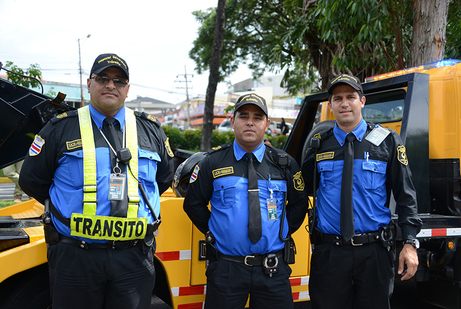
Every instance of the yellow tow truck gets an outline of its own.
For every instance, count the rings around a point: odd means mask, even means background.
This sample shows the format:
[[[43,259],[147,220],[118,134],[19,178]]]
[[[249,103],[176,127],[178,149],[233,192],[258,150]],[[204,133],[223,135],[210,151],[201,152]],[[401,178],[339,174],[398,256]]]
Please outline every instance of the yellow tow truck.
[[[367,101],[363,114],[366,120],[381,124],[399,132],[405,144],[416,187],[420,214],[424,225],[418,236],[422,247],[417,251],[421,263],[415,276],[419,297],[431,303],[447,308],[461,308],[461,253],[459,240],[461,236],[460,158],[461,154],[461,61],[447,60],[439,62],[369,78],[363,86]],[[44,206],[33,200],[0,209],[0,308],[46,308],[50,306],[46,252],[41,219]],[[162,223],[157,238],[157,251],[155,255],[157,278],[153,293],[175,309],[201,309],[205,300],[206,286],[204,248],[204,235],[193,226],[183,210],[183,198],[176,195],[172,189],[161,196]],[[27,152],[34,136],[51,117],[70,108],[65,103],[63,94],[53,100],[41,94],[0,79],[0,114],[4,115],[0,128],[0,168],[21,160]],[[304,97],[301,109],[284,148],[300,165],[311,138],[315,133],[331,126],[334,118],[326,106],[327,92],[322,92]],[[293,271],[290,279],[296,308],[309,307],[309,274],[311,247],[307,228],[308,220],[307,215],[302,226],[293,236],[297,251],[295,264],[291,265]],[[175,149],[176,167],[189,157],[190,153]],[[401,242],[397,238],[397,248],[401,248]]]

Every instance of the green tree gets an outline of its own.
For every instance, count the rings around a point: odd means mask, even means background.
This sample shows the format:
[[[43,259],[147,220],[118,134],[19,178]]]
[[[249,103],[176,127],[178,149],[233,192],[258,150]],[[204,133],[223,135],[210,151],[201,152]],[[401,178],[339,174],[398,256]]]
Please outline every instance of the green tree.
[[[43,87],[39,81],[42,77],[41,69],[38,64],[31,64],[28,69],[24,70],[15,65],[12,61],[7,61],[5,67],[7,74],[7,79],[13,83],[19,85],[23,86],[27,88],[36,88],[40,85],[43,93]],[[57,94],[54,88],[55,87],[51,87],[49,91],[45,95],[52,98],[55,98]]]
[[[31,87],[33,88],[38,87],[40,83],[38,80],[42,78],[42,75],[40,67],[38,64],[31,64],[28,69],[24,70],[16,65],[11,61],[6,61],[5,69],[7,69],[7,76],[8,80],[15,84],[23,86],[27,88]]]
[[[461,59],[461,0],[450,0],[448,19],[447,20],[446,34],[447,40],[445,51],[445,57],[448,59]]]
[[[201,151],[207,151],[211,148],[212,132],[213,129],[214,107],[215,94],[219,80],[219,70],[221,58],[221,52],[223,43],[224,35],[226,4],[226,0],[219,0],[216,12],[214,36],[211,55],[209,80],[206,93],[204,116],[203,131],[200,148]]]
[[[220,70],[220,80],[225,81],[242,63],[248,63],[255,79],[267,71],[278,73],[281,69],[285,70],[282,86],[288,89],[290,94],[305,93],[314,85],[313,92],[321,89],[325,90],[330,79],[343,71],[363,79],[366,76],[374,75],[406,67],[410,56],[410,48],[412,44],[412,25],[415,14],[412,9],[412,0],[288,0],[280,1],[258,0],[227,0],[226,23]],[[209,68],[211,45],[213,34],[211,21],[214,10],[209,8],[206,12],[199,11],[193,13],[202,25],[189,55],[197,64],[196,70],[200,73]],[[453,42],[448,34],[454,34],[459,27],[459,15],[453,16],[456,12],[449,11],[447,31],[447,42]],[[320,79],[323,83],[313,84]],[[448,30],[451,26],[455,30]],[[452,3],[460,0],[451,0]],[[452,51],[457,48],[448,48]]]

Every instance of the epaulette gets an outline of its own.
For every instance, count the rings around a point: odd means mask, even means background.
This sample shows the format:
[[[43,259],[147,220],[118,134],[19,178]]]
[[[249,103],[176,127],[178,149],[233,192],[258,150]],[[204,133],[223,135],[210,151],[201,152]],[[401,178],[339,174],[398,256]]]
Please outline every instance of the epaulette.
[[[228,143],[230,144],[226,144],[218,146],[211,148],[208,152],[208,154],[211,154],[228,148],[232,146],[232,143]]]
[[[155,117],[151,115],[144,112],[135,111],[135,116],[144,119],[146,119],[153,123],[158,127],[161,127],[161,124],[159,120]]]
[[[324,140],[332,135],[333,135],[333,128],[329,128],[329,129],[316,133],[313,137],[319,138],[321,141]]]
[[[78,117],[78,111],[76,110],[70,110],[72,111],[67,111],[59,114],[54,117],[49,121],[54,124],[55,124],[63,120],[64,119],[72,118],[74,117]]]

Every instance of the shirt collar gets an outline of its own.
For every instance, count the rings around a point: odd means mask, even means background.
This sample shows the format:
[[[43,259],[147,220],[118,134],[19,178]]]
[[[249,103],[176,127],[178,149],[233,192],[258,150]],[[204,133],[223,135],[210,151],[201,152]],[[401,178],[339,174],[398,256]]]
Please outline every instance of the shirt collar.
[[[234,155],[238,162],[239,161],[243,158],[242,157],[247,153],[234,139],[233,147],[234,151]],[[262,143],[254,150],[252,152],[258,161],[261,163],[264,156],[265,151],[265,147],[264,142],[260,142]]]
[[[103,124],[104,121],[107,117],[102,114],[92,106],[90,102],[89,108],[91,117],[95,123],[99,130],[102,130]],[[123,132],[124,128],[125,120],[125,106],[123,106],[117,113],[114,117],[118,122],[119,122],[121,131]]]
[[[363,118],[359,124],[351,133],[355,135],[356,139],[360,142],[361,142],[366,132],[367,127],[366,123]],[[344,145],[346,137],[348,134],[338,127],[337,123],[336,122],[333,130],[335,137],[341,146]]]

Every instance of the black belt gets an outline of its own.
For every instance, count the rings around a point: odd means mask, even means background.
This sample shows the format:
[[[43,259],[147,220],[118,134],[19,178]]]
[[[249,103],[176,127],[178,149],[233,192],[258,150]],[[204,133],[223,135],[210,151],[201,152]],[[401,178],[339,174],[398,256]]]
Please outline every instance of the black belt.
[[[341,235],[324,234],[316,229],[315,231],[319,237],[316,237],[317,244],[322,243],[333,243],[338,246],[346,245],[359,246],[370,243],[376,242],[380,240],[380,232],[378,231],[365,233],[361,234],[357,234],[352,237],[350,241],[345,241]]]
[[[259,254],[256,254],[244,256],[235,256],[225,255],[219,252],[218,253],[218,259],[234,262],[242,263],[248,266],[262,266],[265,258],[267,257],[267,254],[263,255]],[[283,261],[283,250],[278,250],[280,251],[275,252],[276,255],[279,260]]]
[[[126,241],[109,241],[105,243],[90,243],[70,237],[59,235],[59,242],[74,245],[84,249],[106,249],[110,248],[115,250],[126,249],[136,246],[139,243],[141,243],[141,239],[132,240]]]

